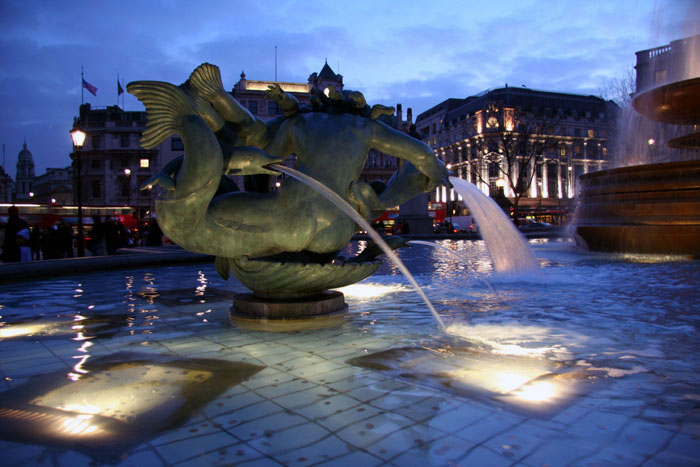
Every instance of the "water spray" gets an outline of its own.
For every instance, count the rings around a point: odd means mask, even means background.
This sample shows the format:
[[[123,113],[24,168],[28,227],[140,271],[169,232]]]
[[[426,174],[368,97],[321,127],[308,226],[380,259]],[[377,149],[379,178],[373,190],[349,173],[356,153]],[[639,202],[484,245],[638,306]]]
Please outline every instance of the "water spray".
[[[399,269],[409,281],[418,295],[423,299],[439,325],[442,331],[445,329],[445,325],[430,301],[407,268],[389,246],[382,238],[371,226],[367,220],[363,217],[346,201],[336,193],[324,185],[313,178],[301,172],[279,164],[270,164],[265,166],[286,174],[308,185],[326,198],[344,212],[354,221],[364,229],[370,237],[382,250],[386,255]]]

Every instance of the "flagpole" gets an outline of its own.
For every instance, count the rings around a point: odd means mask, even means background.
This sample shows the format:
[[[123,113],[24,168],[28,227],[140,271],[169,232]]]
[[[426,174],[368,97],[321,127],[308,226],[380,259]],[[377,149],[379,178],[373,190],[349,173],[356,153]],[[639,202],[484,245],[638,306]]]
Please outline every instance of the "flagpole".
[[[84,103],[84,88],[83,84],[84,80],[84,75],[83,66],[81,66],[81,86],[80,84],[81,90],[81,107]]]
[[[119,78],[119,73],[117,73],[118,88],[117,93],[118,91],[117,100],[117,107],[119,107],[119,87],[120,83]]]

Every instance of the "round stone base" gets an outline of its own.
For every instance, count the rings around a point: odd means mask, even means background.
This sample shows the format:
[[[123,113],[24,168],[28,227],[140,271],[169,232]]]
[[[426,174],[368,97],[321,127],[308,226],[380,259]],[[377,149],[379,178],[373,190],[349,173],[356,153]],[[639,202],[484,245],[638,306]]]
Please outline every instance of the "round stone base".
[[[312,296],[294,299],[276,300],[258,297],[250,293],[234,295],[233,306],[230,313],[232,322],[238,327],[245,329],[279,332],[309,329],[319,329],[335,326],[341,323],[348,308],[342,293],[337,291],[325,291]]]

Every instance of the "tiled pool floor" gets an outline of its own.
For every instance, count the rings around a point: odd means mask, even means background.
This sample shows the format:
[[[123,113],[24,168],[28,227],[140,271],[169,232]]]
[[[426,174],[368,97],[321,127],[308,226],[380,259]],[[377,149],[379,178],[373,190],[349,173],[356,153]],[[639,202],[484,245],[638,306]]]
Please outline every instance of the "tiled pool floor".
[[[137,391],[135,398],[166,389],[176,394],[159,402],[165,412],[152,418],[165,420],[171,412],[180,411],[181,420],[162,432],[143,431],[142,439],[110,457],[79,439],[61,443],[42,438],[0,441],[4,465],[88,465],[96,460],[132,465],[308,465],[365,466],[389,464],[400,466],[455,465],[698,465],[700,450],[697,382],[650,369],[632,371],[641,362],[628,355],[633,363],[606,373],[604,352],[586,354],[587,362],[527,356],[521,360],[532,362],[529,376],[498,393],[498,383],[484,381],[494,375],[477,373],[482,366],[512,362],[480,346],[463,345],[453,338],[444,338],[426,316],[420,323],[422,338],[399,308],[421,306],[409,290],[392,291],[381,300],[347,297],[351,311],[340,325],[326,329],[278,333],[244,330],[229,323],[230,285],[215,282],[213,270],[189,265],[194,276],[211,278],[204,288],[190,287],[184,295],[169,285],[149,288],[134,277],[114,272],[86,280],[45,281],[1,296],[5,335],[0,342],[0,370],[7,396],[22,388],[35,389],[36,376],[57,372],[56,387],[65,386],[78,404],[98,406],[106,401],[86,400],[89,386],[114,375],[90,366],[109,358],[153,360],[154,369],[162,359],[179,362],[214,360],[256,366],[252,374],[203,396],[193,384],[182,399],[178,381],[115,378],[123,387],[118,391],[128,407],[129,391]],[[513,396],[522,383],[551,382],[550,375],[564,375],[584,389],[568,395],[562,403],[548,410],[534,410],[548,395],[514,403],[502,394]],[[448,297],[436,306],[444,312],[452,299],[466,303],[466,297]],[[388,287],[399,279],[389,274],[375,281]],[[460,386],[455,374],[466,365],[469,373]],[[81,327],[80,316],[102,316]],[[697,371],[697,358],[692,356],[686,372]],[[107,301],[122,280],[116,300]],[[160,272],[185,274],[186,268]],[[19,328],[44,325],[23,333]],[[664,396],[667,388],[679,396]]]

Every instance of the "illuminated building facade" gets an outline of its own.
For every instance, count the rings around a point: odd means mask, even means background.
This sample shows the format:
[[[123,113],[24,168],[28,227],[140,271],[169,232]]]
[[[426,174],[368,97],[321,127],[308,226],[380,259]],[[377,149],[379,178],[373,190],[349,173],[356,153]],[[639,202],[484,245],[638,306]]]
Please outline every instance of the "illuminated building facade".
[[[448,99],[418,116],[416,126],[423,140],[432,147],[438,157],[451,166],[455,175],[476,184],[484,193],[495,197],[501,186],[509,200],[517,199],[520,209],[548,208],[567,209],[571,198],[575,196],[577,175],[608,167],[611,161],[616,117],[619,109],[615,103],[597,97],[510,87],[506,86],[463,99]],[[439,192],[435,194],[436,201],[452,201],[455,196]]]
[[[87,135],[84,145],[80,152],[81,162],[81,180],[75,180],[74,184],[81,183],[82,201],[84,206],[132,206],[137,213],[137,217],[143,217],[151,208],[153,200],[150,191],[139,189],[140,185],[161,169],[167,162],[184,153],[184,147],[180,138],[173,135],[154,149],[144,149],[140,147],[139,140],[146,127],[146,111],[125,111],[117,106],[94,108],[88,103],[80,106],[80,116],[76,118],[74,124],[86,131]],[[70,153],[75,174],[77,152]],[[72,191],[77,194],[77,184]]]

